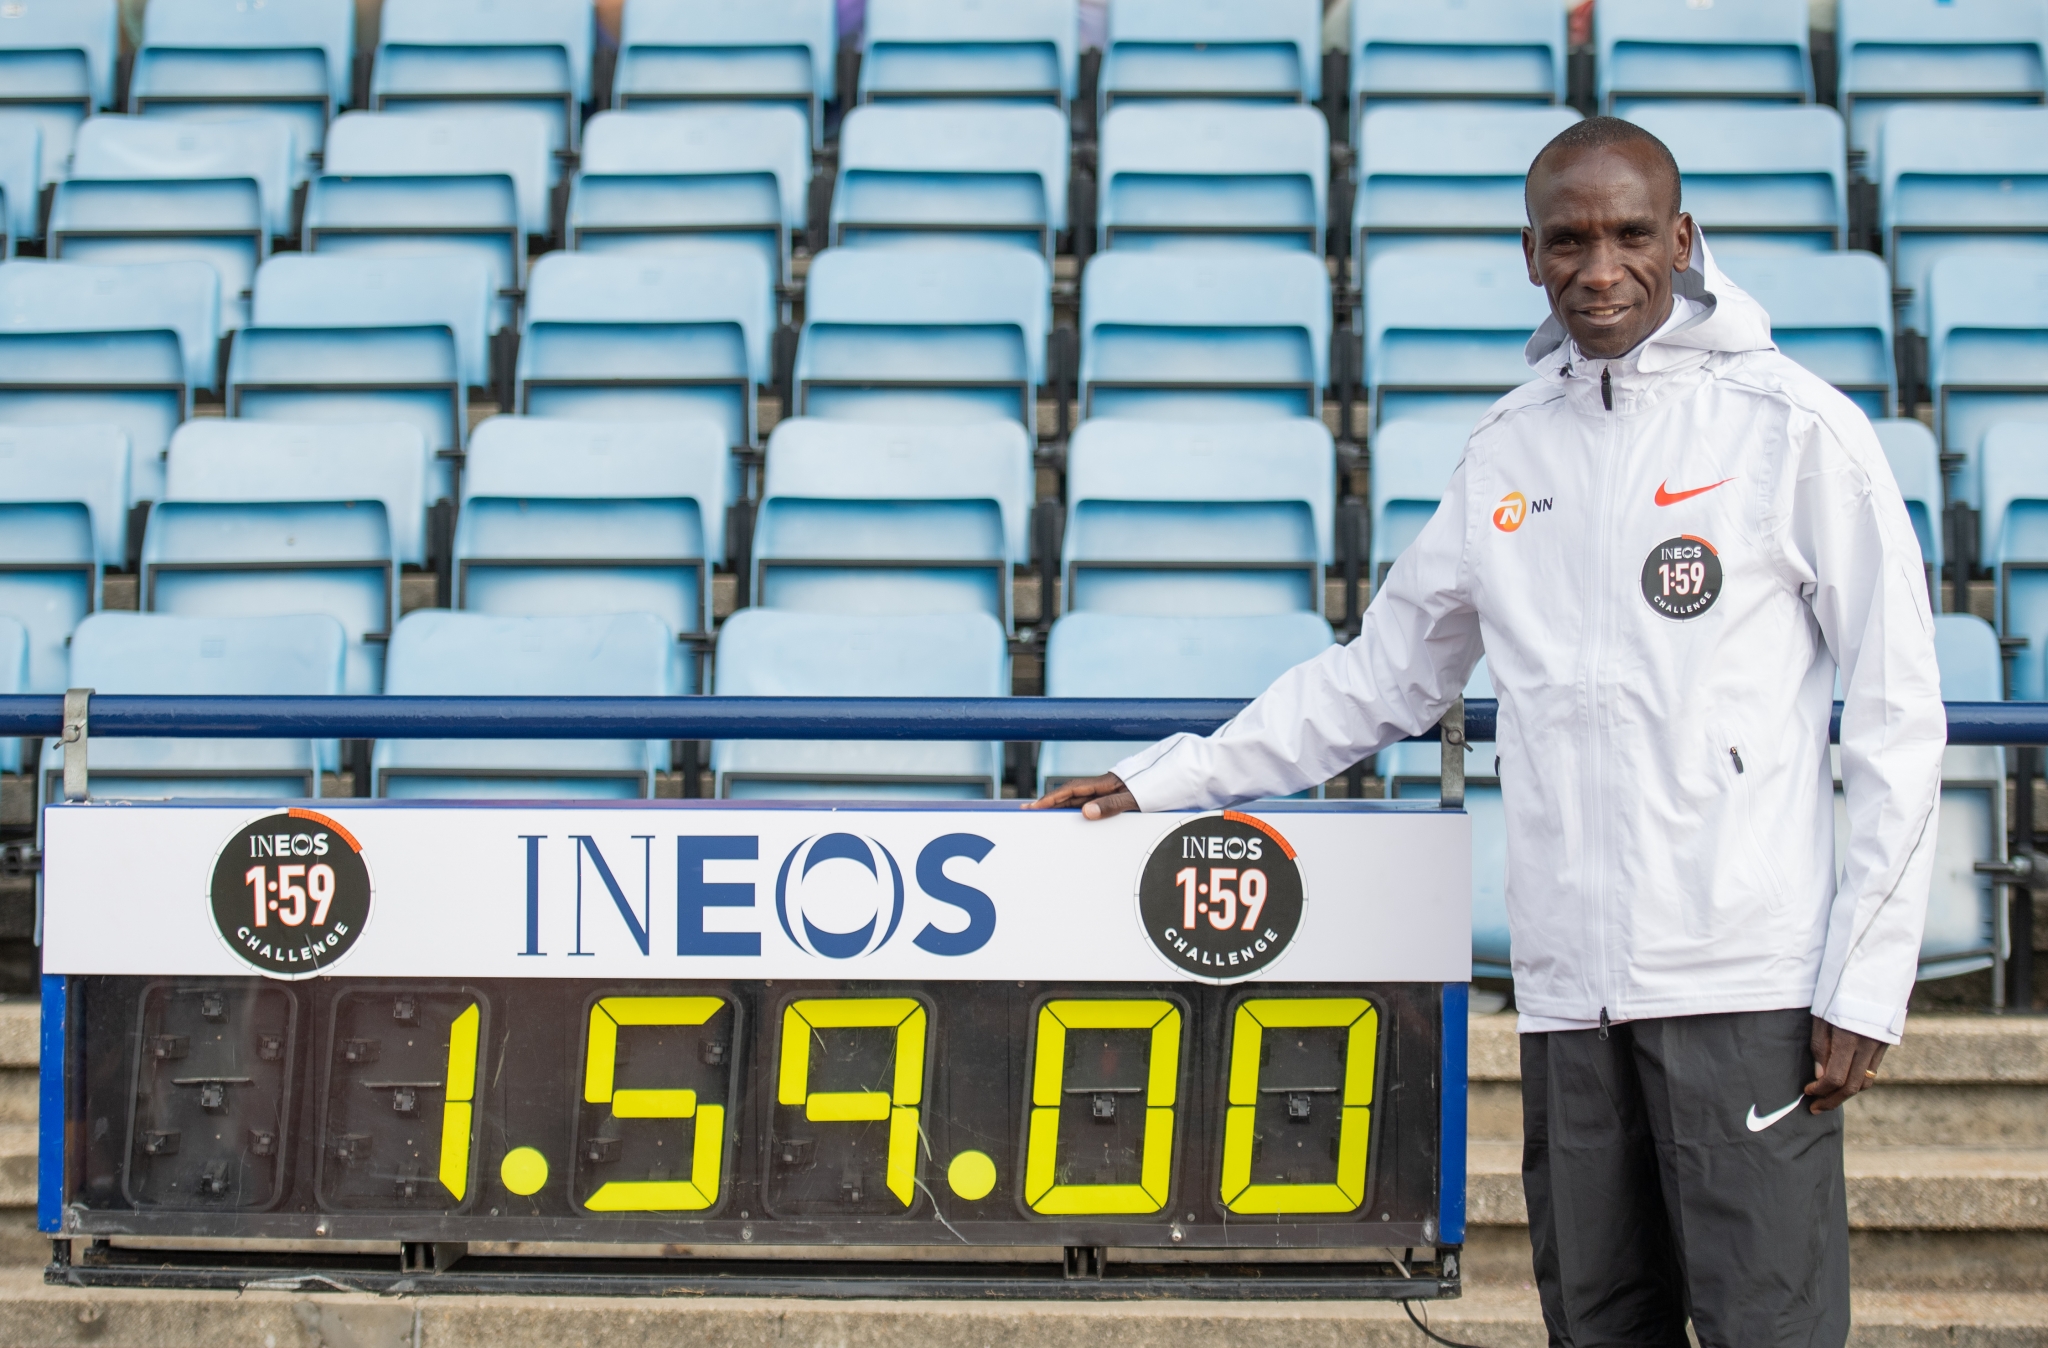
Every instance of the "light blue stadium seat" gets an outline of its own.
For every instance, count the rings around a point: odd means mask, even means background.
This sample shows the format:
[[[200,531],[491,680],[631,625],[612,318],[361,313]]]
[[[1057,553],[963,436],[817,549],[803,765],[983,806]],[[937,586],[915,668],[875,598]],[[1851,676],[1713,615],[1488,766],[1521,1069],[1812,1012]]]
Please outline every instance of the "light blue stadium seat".
[[[227,434],[199,434],[173,440],[164,497],[150,513],[139,571],[142,609],[191,617],[240,617],[324,613],[342,624],[350,640],[345,686],[352,695],[374,695],[381,685],[384,647],[398,612],[398,575],[402,551],[421,556],[423,508],[429,462],[424,440],[411,426],[357,427],[355,439],[339,452],[332,436],[314,452],[292,454],[276,444],[292,431],[244,424]],[[305,428],[310,437],[329,428]]]
[[[1988,427],[1999,422],[2048,421],[2048,252],[1949,256],[1934,264],[1928,284],[1929,383],[1935,396],[1935,427],[1945,452],[1962,456],[1952,496],[1978,506],[1980,447]]]
[[[263,115],[233,120],[196,122],[134,117],[95,116],[79,129],[70,178],[56,186],[49,224],[49,255],[72,261],[114,265],[189,260],[208,264],[220,275],[222,327],[235,331],[247,324],[248,292],[274,237],[290,236],[296,141],[292,124],[282,117]]]
[[[1069,443],[1067,485],[1069,509],[1062,559],[1065,611],[1222,617],[1292,612],[1323,613],[1323,568],[1331,562],[1336,468],[1334,441],[1321,421],[1311,418],[1201,426],[1096,418],[1082,424]]]
[[[856,108],[847,115],[840,130],[838,176],[830,212],[830,240],[835,244],[919,243],[948,238],[1019,243],[1052,259],[1058,235],[1068,227],[1067,197],[1070,154],[1066,117],[1053,106],[959,103],[929,103]]]
[[[1877,156],[1884,244],[1895,287],[1911,292],[1901,312],[1902,326],[1929,333],[1929,272],[1940,258],[1972,252],[2029,252],[2048,259],[2048,108],[1911,105],[1896,108],[1883,120]]]
[[[229,415],[259,420],[328,423],[401,422],[418,428],[437,457],[434,496],[452,496],[451,458],[466,443],[468,388],[489,382],[487,322],[491,291],[489,270],[481,260],[449,257],[347,257],[282,255],[266,263],[256,278],[252,325],[238,336],[230,356],[227,394]]]
[[[770,103],[793,107],[805,115],[814,149],[823,145],[823,103],[836,98],[836,12],[834,0],[753,0],[741,5],[721,0],[627,0],[613,88],[613,105],[622,109],[669,103]]]
[[[981,612],[1010,624],[1011,567],[1029,561],[1034,472],[1031,445],[1020,423],[1004,420],[957,426],[871,424],[799,417],[779,424],[769,439],[763,488],[753,539],[754,603],[777,609],[843,614]]]
[[[1431,245],[1428,255],[1416,248],[1378,258],[1367,269],[1364,311],[1364,377],[1374,426],[1399,417],[1453,421],[1470,428],[1498,397],[1532,377],[1523,352],[1530,335],[1550,314],[1544,290],[1531,284],[1520,248],[1475,241]]]
[[[31,121],[41,129],[43,182],[59,181],[67,170],[75,130],[96,110],[112,107],[119,45],[117,0],[12,0],[0,22],[0,121]]]
[[[740,241],[760,250],[778,284],[789,282],[792,241],[806,226],[812,163],[808,133],[802,116],[788,107],[683,107],[659,113],[600,113],[586,126],[579,174],[569,200],[566,231],[570,248],[590,253],[676,254]]]
[[[1643,103],[1658,100],[1754,99],[1811,102],[1815,94],[1808,50],[1809,13],[1804,0],[1723,0],[1702,6],[1686,0],[1602,0],[1594,14],[1598,101],[1601,110],[1626,116]]]
[[[20,241],[41,237],[41,127],[32,120],[10,121],[0,110],[0,261],[13,257]]]
[[[1891,415],[1897,403],[1896,372],[1892,336],[1892,294],[1884,261],[1867,252],[1787,253],[1738,253],[1718,259],[1732,280],[1761,304],[1770,318],[1773,339],[1783,353],[1844,392],[1873,420]]]
[[[141,613],[98,613],[82,621],[70,641],[68,687],[91,688],[101,695],[332,696],[343,693],[346,635],[335,619],[317,614],[276,617],[190,617]],[[90,793],[93,799],[209,798],[264,799],[321,796],[320,773],[338,771],[338,745],[332,740],[95,737],[89,749]],[[61,798],[62,754],[57,740],[43,744],[40,790],[44,802]]]
[[[555,253],[540,258],[533,270],[518,361],[517,407],[531,415],[603,420],[711,420],[718,424],[730,447],[754,442],[755,387],[767,380],[775,311],[772,274],[757,253],[736,246],[726,254],[642,257]]]
[[[17,691],[56,693],[66,689],[66,643],[78,623],[100,607],[104,568],[125,564],[130,458],[126,434],[116,427],[74,426],[46,428],[0,426],[0,612],[23,624],[26,630],[25,685]]]
[[[1133,98],[1246,98],[1312,102],[1320,100],[1322,7],[1314,0],[1118,0],[1110,8],[1105,49],[1099,79],[1101,108]]]
[[[1357,144],[1359,119],[1372,103],[1384,100],[1518,100],[1562,104],[1567,94],[1567,16],[1556,7],[1516,0],[1352,0],[1349,37],[1353,143]]]
[[[1369,563],[1372,583],[1376,589],[1397,557],[1411,544],[1434,513],[1460,459],[1472,427],[1467,423],[1394,419],[1379,426],[1372,440],[1372,472],[1369,490],[1370,532]]]
[[[552,232],[545,119],[524,109],[404,114],[349,113],[331,127],[323,174],[308,186],[302,234],[307,252],[383,256],[440,255],[480,258],[490,269],[494,293],[491,331],[515,322],[516,309],[508,293],[526,284],[527,239]]]
[[[1847,235],[1847,178],[1844,125],[1838,112],[1821,105],[1644,103],[1630,117],[1668,146],[1681,169],[1684,208],[1711,234],[1717,254],[1732,256],[1735,251],[1825,251],[1843,248]]]
[[[1933,874],[1917,977],[1922,980],[1953,976],[1990,967],[2005,944],[2001,892],[1973,868],[1978,862],[2005,860],[2007,784],[2003,749],[1985,746],[1957,746],[1945,750]],[[2002,696],[2000,648],[1992,626],[1971,614],[1947,614],[1935,618],[1935,643],[1944,701],[1999,701]]]
[[[1982,506],[1980,518],[1980,556],[1992,568],[1996,582],[1999,629],[2004,636],[2025,640],[2011,659],[2010,693],[2016,700],[2048,700],[2048,573],[2048,424],[2004,423],[1988,428],[1982,447]]]
[[[1001,623],[984,613],[961,612],[918,615],[826,614],[751,608],[726,619],[718,637],[716,691],[723,696],[997,697],[1010,694],[1010,659]],[[999,797],[1003,758],[1001,744],[820,741],[714,741],[712,755],[718,797],[760,799],[981,799]]]
[[[1919,543],[1929,582],[1930,601],[1939,611],[1939,578],[1944,564],[1943,477],[1937,444],[1931,430],[1915,419],[1883,419],[1873,421],[1873,426],[1904,500]],[[1982,557],[1990,554],[1980,549]]]
[[[1103,120],[1099,149],[1098,244],[1105,248],[1154,247],[1169,244],[1261,244],[1322,254],[1327,210],[1329,149],[1327,120],[1312,107],[1143,102],[1112,109]]]
[[[0,695],[14,695],[33,691],[28,683],[30,637],[27,628],[13,617],[0,612]],[[0,739],[0,772],[15,773],[21,770],[21,741],[17,738]]]
[[[1064,106],[1074,97],[1078,67],[1078,11],[1075,0],[1005,0],[1001,3],[962,4],[957,0],[870,0],[865,12],[864,53],[859,76],[859,102],[915,98],[1036,100]]]
[[[553,696],[666,697],[677,692],[678,645],[672,632],[651,613],[627,613],[593,616],[505,616],[425,610],[408,615],[392,635],[385,692],[399,696]],[[668,767],[667,741],[499,740],[379,740],[373,754],[374,792],[378,797],[543,800],[652,798],[656,773]]]
[[[371,107],[384,110],[476,108],[480,107],[530,109],[545,116],[550,132],[550,150],[575,151],[584,107],[590,100],[590,81],[596,36],[594,8],[585,0],[384,0],[370,91]]]
[[[1053,624],[1045,646],[1045,688],[1049,697],[1253,698],[1264,691],[1279,674],[1325,651],[1334,642],[1330,626],[1315,614],[1304,612],[1230,616],[1170,616],[1082,612],[1066,614]],[[1045,742],[1037,757],[1040,795],[1069,780],[1102,774],[1142,746],[1115,742]]]
[[[115,425],[127,432],[131,453],[130,490],[133,500],[157,499],[162,485],[162,454],[175,427],[191,413],[195,391],[217,388],[220,282],[210,266],[189,261],[114,267],[18,260],[0,267],[0,425]]]
[[[1575,110],[1563,106],[1519,107],[1511,105],[1391,104],[1367,108],[1353,142],[1357,146],[1356,189],[1352,219],[1358,274],[1363,277],[1370,262],[1387,251],[1433,240],[1474,236],[1518,244],[1527,217],[1522,188],[1529,166],[1545,144],[1581,118]]]
[[[1884,114],[1900,104],[1931,100],[1981,100],[2039,104],[2048,88],[2048,32],[2037,0],[1841,0],[1837,13],[1838,88],[1853,150],[1875,150]]]
[[[726,512],[730,499],[727,438],[716,424],[698,421],[617,423],[498,416],[477,426],[465,468],[462,509],[454,541],[455,605],[463,610],[499,616],[569,617],[624,612],[652,613],[691,647],[678,666],[679,692],[701,692],[696,648],[708,644],[711,610],[711,568],[724,557]]]
[[[1503,979],[1512,978],[1510,933],[1505,896],[1507,835],[1495,743],[1474,741],[1467,746],[1465,804],[1472,831],[1472,932],[1473,972],[1476,977]],[[1400,742],[1383,749],[1374,761],[1387,798],[1438,800],[1441,780],[1441,748],[1435,743]],[[1470,675],[1463,694],[1468,699],[1495,697],[1488,667],[1483,657]]]
[[[245,0],[151,0],[143,15],[143,35],[129,82],[128,107],[132,113],[154,116],[214,118],[263,113],[287,117],[296,129],[301,159],[295,169],[302,179],[307,159],[322,150],[328,121],[352,100],[357,5],[351,0],[293,0],[289,3],[252,4]]]
[[[1329,381],[1330,314],[1329,277],[1321,257],[1262,249],[1181,250],[1098,253],[1085,266],[1082,287],[1080,387],[1083,415],[1186,421],[1236,420],[1320,416],[1322,391]]]
[[[1051,325],[1050,271],[1043,257],[1025,249],[996,244],[933,241],[913,247],[827,249],[811,263],[806,282],[806,314],[795,365],[797,414],[866,421],[951,423],[1012,419],[1035,431],[1036,387],[1044,383],[1046,339]]]

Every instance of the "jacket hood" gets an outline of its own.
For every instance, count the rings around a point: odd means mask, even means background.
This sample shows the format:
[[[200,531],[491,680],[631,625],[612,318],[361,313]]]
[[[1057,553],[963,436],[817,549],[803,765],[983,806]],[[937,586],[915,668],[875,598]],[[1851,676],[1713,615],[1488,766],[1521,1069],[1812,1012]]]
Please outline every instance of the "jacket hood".
[[[1701,229],[1695,224],[1695,245],[1688,270],[1673,274],[1673,291],[1703,306],[1703,311],[1690,321],[1651,337],[1637,352],[1636,368],[1647,375],[1674,367],[1699,353],[1734,353],[1774,349],[1769,317],[1755,299],[1735,285],[1716,265]],[[1526,362],[1541,376],[1555,377],[1559,358],[1571,339],[1554,312],[1538,328],[1525,347]]]

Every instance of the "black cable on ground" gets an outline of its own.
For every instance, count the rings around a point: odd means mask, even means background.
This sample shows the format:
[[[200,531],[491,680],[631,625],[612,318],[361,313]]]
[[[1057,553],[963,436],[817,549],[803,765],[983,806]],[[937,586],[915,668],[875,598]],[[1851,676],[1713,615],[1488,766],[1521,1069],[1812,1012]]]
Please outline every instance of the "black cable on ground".
[[[1400,1303],[1411,1321],[1426,1338],[1435,1343],[1451,1348],[1481,1348],[1481,1346],[1468,1344],[1442,1337],[1430,1329],[1426,1321],[1418,1317],[1411,1302],[1403,1298]]]

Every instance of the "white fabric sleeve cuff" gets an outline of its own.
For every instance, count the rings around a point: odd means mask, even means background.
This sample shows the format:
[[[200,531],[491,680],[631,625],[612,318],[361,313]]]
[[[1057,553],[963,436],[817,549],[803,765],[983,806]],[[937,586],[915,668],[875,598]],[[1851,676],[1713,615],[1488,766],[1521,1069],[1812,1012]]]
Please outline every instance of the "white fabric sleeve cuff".
[[[1833,1026],[1892,1045],[1901,1041],[1906,1013],[1905,1008],[1838,995],[1830,1009],[1815,1009],[1815,1014]]]

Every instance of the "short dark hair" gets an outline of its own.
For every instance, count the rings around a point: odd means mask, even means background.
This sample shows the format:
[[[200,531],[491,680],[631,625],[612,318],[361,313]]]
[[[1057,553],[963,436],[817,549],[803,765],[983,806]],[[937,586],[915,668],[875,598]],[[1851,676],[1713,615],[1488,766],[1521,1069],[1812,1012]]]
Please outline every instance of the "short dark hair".
[[[1573,124],[1549,141],[1535,157],[1525,177],[1525,215],[1528,201],[1528,183],[1538,169],[1557,156],[1624,145],[1645,145],[1669,177],[1672,213],[1676,215],[1682,207],[1681,175],[1675,160],[1663,142],[1650,132],[1633,123],[1611,116],[1594,116]]]

